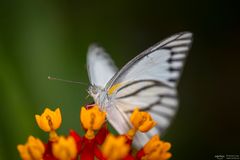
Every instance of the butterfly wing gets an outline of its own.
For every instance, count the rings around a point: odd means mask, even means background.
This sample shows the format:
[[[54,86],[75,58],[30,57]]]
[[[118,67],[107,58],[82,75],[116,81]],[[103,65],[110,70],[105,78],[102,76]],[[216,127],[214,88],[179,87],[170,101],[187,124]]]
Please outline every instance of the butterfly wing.
[[[177,97],[177,93],[176,89],[158,81],[154,80],[140,80],[138,81],[129,82],[118,89],[115,93],[113,103],[115,107],[110,107],[112,108],[108,110],[116,110],[116,113],[112,114],[109,111],[108,118],[110,123],[117,129],[119,133],[124,134],[130,129],[131,125],[129,122],[129,117],[135,108],[138,107],[140,110],[149,112],[153,118],[157,123],[155,127],[145,134],[141,133],[136,134],[134,144],[139,148],[143,146],[153,135],[158,134],[162,134],[166,130],[175,114],[177,110],[177,106],[178,102]]]
[[[93,44],[89,46],[89,47],[87,55],[87,66],[89,78],[92,85],[96,85],[102,88],[104,88],[109,80],[112,78],[117,71],[117,68],[114,63],[110,56],[106,53],[104,49],[99,46],[95,44]]]
[[[156,44],[140,54],[124,66],[111,80],[107,85],[107,90],[112,92],[107,93],[115,107],[111,107],[113,111],[108,114],[109,121],[120,134],[126,133],[126,132],[130,127],[129,118],[128,118],[136,106],[143,110],[149,112],[158,125],[145,134],[141,133],[137,133],[134,143],[137,147],[141,147],[155,134],[162,134],[169,125],[177,110],[177,95],[176,86],[178,82],[180,74],[182,70],[184,62],[192,42],[192,33],[188,32],[184,32],[182,33],[176,34]]]

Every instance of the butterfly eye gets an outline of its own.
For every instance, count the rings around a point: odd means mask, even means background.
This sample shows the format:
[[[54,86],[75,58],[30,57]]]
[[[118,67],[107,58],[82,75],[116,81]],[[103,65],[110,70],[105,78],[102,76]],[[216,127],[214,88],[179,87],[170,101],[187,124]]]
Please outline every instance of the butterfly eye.
[[[88,90],[89,94],[94,95],[98,93],[98,91],[96,87],[97,86],[90,86]]]
[[[97,94],[97,89],[93,87],[92,89],[92,93],[95,94]]]

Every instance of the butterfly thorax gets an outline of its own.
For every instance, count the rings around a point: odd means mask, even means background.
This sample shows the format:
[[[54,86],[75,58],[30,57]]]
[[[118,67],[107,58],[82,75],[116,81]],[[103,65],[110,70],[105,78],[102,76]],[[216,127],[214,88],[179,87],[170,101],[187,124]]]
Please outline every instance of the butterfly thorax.
[[[100,87],[95,85],[91,85],[90,87],[89,85],[88,91],[89,95],[93,98],[95,103],[97,104],[102,108],[106,107],[106,103],[108,102],[108,95],[107,95],[105,90]]]

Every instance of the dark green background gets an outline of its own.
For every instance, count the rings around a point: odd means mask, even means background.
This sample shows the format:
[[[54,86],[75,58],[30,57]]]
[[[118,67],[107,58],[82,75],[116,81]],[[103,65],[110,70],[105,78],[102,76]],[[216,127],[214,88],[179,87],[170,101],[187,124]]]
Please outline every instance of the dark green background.
[[[0,159],[19,159],[16,144],[24,143],[29,135],[34,135],[46,140],[47,136],[36,126],[34,114],[42,112],[45,106],[52,108],[61,107],[63,118],[63,123],[59,133],[68,134],[68,129],[72,128],[80,132],[79,117],[80,107],[90,101],[85,99],[87,86],[83,86],[46,80],[49,74],[57,77],[88,82],[86,67],[86,53],[88,45],[93,42],[99,42],[111,55],[116,63],[120,67],[140,52],[166,37],[178,32],[187,30],[194,32],[194,42],[185,67],[179,88],[181,102],[179,111],[174,122],[163,139],[172,142],[173,159],[214,159],[215,155],[224,154],[240,154],[240,137],[239,73],[239,62],[240,58],[239,47],[239,19],[236,5],[229,1],[211,0],[193,1],[189,0],[175,1],[105,1],[95,2],[91,1],[69,0],[56,1],[46,0],[23,0],[19,1],[9,0],[0,0],[0,115]]]

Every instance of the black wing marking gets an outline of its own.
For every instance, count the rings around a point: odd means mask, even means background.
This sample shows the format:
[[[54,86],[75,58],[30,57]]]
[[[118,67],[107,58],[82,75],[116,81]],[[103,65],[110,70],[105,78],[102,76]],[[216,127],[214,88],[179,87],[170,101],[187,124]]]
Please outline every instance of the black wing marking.
[[[161,128],[165,128],[169,125],[172,118],[175,114],[177,109],[178,100],[177,102],[177,93],[175,89],[175,88],[167,86],[167,85],[157,81],[153,80],[142,80],[140,81],[135,81],[125,85],[118,89],[118,90],[115,94],[115,103],[118,107],[120,109],[126,113],[127,114],[132,113],[133,109],[137,107],[144,111],[151,112],[158,115],[162,119],[164,119],[166,123],[164,123],[158,122]]]

